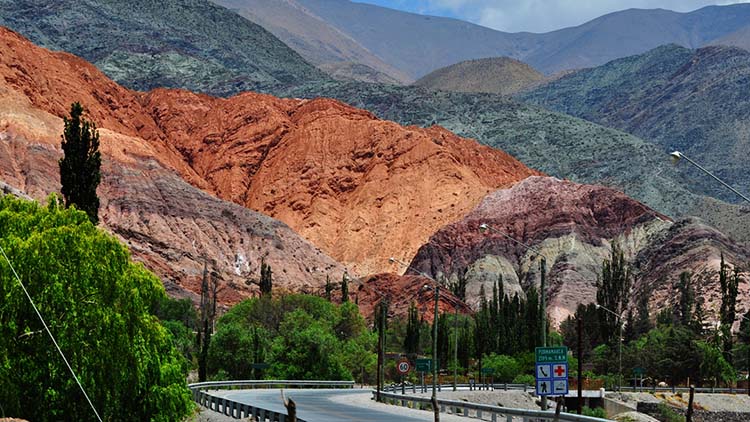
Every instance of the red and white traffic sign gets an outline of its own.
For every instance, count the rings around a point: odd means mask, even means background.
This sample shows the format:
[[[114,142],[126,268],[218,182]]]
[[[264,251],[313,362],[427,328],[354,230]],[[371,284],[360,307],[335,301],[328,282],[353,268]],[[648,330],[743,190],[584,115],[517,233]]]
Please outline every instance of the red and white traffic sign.
[[[403,375],[409,372],[411,368],[410,363],[405,357],[398,362],[397,367],[398,372]]]

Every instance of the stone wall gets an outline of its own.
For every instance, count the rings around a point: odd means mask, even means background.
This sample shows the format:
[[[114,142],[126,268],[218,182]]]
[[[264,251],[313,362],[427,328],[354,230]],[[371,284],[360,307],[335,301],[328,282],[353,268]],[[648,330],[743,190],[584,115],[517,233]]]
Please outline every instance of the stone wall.
[[[714,412],[702,410],[694,410],[692,422],[714,422],[718,421],[725,422],[745,422],[750,421],[750,412]],[[659,403],[651,403],[639,402],[636,411],[647,414],[661,421],[663,420],[659,411]],[[669,406],[670,409],[678,414],[685,415],[686,409]]]

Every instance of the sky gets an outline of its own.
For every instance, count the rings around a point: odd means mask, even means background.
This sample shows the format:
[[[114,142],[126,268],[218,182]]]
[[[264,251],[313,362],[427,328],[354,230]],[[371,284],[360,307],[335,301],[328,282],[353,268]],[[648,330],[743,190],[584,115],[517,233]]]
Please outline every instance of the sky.
[[[733,1],[701,0],[354,0],[363,3],[369,3],[416,13],[457,18],[506,32],[546,32],[566,27],[579,25],[604,14],[630,8],[660,8],[683,12],[695,10],[708,5],[720,5],[750,2],[750,0]]]

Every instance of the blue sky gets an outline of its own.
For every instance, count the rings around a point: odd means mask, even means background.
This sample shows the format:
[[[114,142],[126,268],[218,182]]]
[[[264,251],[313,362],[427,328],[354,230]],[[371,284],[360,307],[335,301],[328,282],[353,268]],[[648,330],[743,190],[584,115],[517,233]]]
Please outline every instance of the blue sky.
[[[503,31],[514,32],[526,31],[533,32],[545,32],[570,26],[575,26],[607,13],[630,8],[662,8],[682,12],[691,11],[709,5],[741,3],[750,2],[750,0],[731,1],[703,0],[354,0],[358,2],[375,4],[387,7],[423,14],[453,17],[465,20]]]

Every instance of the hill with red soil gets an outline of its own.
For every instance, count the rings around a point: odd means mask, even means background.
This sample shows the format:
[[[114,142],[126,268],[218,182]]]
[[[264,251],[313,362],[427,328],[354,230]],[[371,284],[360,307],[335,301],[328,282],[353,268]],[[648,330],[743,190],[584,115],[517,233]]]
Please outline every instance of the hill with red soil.
[[[334,259],[365,273],[389,271],[388,256],[409,259],[434,231],[471,211],[487,193],[538,173],[504,153],[456,136],[440,127],[427,128],[407,127],[375,118],[372,114],[328,99],[305,100],[283,99],[248,92],[225,100],[178,90],[159,89],[146,93],[126,90],[110,80],[90,64],[74,56],[38,48],[14,32],[0,28],[0,179],[38,198],[59,190],[56,161],[60,158],[59,135],[71,101],[82,102],[88,117],[100,127],[104,160],[104,185],[100,188],[104,224],[129,242],[134,253],[165,279],[194,293],[203,260],[213,262],[233,290],[255,290],[244,282],[253,278],[260,258],[266,256],[273,267],[279,288],[295,290],[319,290],[326,277],[344,270]],[[307,243],[282,224],[251,209],[282,221],[313,244]]]

